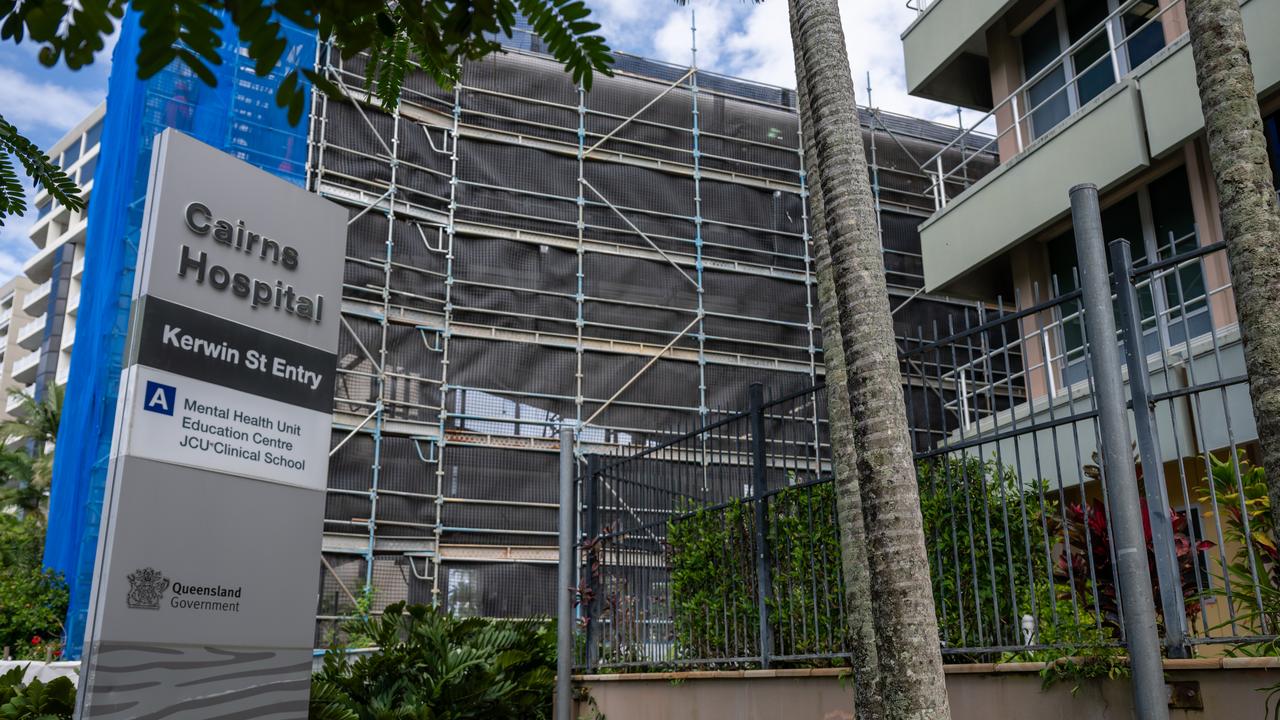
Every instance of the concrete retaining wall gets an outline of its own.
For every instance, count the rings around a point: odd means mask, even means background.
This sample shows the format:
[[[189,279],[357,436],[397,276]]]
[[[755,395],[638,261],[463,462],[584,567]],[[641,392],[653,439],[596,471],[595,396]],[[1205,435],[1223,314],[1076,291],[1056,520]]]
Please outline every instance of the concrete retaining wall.
[[[665,673],[579,676],[575,679],[579,697],[585,692],[595,701],[595,710],[609,720],[777,720],[853,720],[853,685],[843,671],[830,669]],[[1083,682],[1073,697],[1072,684],[1064,682],[1042,691],[1038,662],[997,665],[960,665],[947,667],[947,681],[953,720],[991,720],[995,718],[1031,718],[1035,720],[1129,720],[1133,714],[1128,681],[1092,680]],[[1171,720],[1266,720],[1266,693],[1257,690],[1280,683],[1280,658],[1166,660],[1166,676],[1179,696],[1176,702],[1171,701]],[[587,701],[579,699],[576,717],[589,720],[597,718]]]

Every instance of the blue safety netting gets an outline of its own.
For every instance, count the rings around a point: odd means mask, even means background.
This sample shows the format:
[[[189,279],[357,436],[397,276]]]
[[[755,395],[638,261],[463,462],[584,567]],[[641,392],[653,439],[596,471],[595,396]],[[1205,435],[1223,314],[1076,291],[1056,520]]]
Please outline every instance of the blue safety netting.
[[[135,59],[140,33],[138,14],[130,10],[123,21],[114,54],[96,180],[89,207],[85,266],[76,335],[54,469],[45,558],[46,566],[64,574],[71,591],[65,629],[66,659],[79,658],[88,611],[109,454],[111,449],[136,258],[154,137],[165,128],[176,128],[208,144],[299,185],[305,184],[307,149],[307,112],[297,127],[289,125],[285,111],[275,106],[274,93],[284,74],[297,67],[313,67],[317,44],[313,34],[285,24],[289,48],[273,75],[258,78],[249,59],[241,53],[234,27],[223,17],[221,65],[213,69],[219,83],[212,89],[177,62],[146,81],[137,79]]]

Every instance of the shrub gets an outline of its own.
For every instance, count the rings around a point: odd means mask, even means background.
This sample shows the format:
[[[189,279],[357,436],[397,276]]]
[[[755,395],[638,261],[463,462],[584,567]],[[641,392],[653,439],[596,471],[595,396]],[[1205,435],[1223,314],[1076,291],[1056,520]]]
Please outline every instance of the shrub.
[[[18,659],[43,659],[51,642],[54,648],[61,633],[68,600],[68,591],[60,576],[44,569],[42,565],[43,526],[32,517],[21,519],[0,511],[0,647],[7,647]]]
[[[398,603],[387,606],[382,615],[357,621],[379,650],[351,661],[341,650],[330,650],[325,655],[323,669],[313,677],[310,716],[314,720],[380,720],[398,718],[421,720],[462,720],[496,718],[544,719],[550,717],[555,667],[555,635],[553,623],[542,621],[512,621],[454,617],[427,606]]]
[[[1053,515],[1056,504],[1047,498],[1043,481],[1022,483],[1012,469],[974,456],[940,458],[918,464],[917,473],[924,528],[941,637],[946,647],[955,648],[1024,643],[1023,616],[1036,616],[1037,628],[1043,628],[1054,613],[1041,611],[1046,603],[1034,601],[1038,581],[1048,579],[1049,549],[1053,536],[1042,524],[1042,519]],[[952,656],[949,661],[976,659],[970,656]]]
[[[0,720],[72,720],[76,697],[76,687],[67,677],[59,677],[47,683],[34,679],[28,685],[23,684],[24,668],[20,665],[0,676]]]
[[[754,509],[751,503],[735,500],[717,509],[699,508],[683,513],[668,523],[672,613],[676,657],[685,658],[728,658],[758,655],[758,609]],[[836,523],[834,486],[830,483],[789,487],[769,498],[767,536],[772,594],[767,600],[768,616],[775,643],[773,652],[788,655],[833,655],[843,651],[845,634],[838,531]]]

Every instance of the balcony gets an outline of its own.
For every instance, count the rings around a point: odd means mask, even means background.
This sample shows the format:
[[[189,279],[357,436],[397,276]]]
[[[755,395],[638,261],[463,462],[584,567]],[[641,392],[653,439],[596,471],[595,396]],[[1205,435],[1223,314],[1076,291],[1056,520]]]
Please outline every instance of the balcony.
[[[933,170],[936,213],[920,226],[926,288],[955,287],[962,275],[999,256],[1067,214],[1069,187],[1082,182],[1094,183],[1105,192],[1134,176],[1159,158],[1173,153],[1204,128],[1190,47],[1185,34],[1145,57],[1132,54],[1131,43],[1182,2],[1178,0],[1159,9],[1143,24],[1116,31],[1116,20],[1140,0],[1128,0],[1005,98],[974,127],[999,130],[988,139],[973,130],[954,141],[987,150],[999,148],[1005,163],[957,196],[945,191],[951,179],[966,171],[963,163],[945,168],[941,151],[928,161]],[[1242,8],[1259,91],[1280,85],[1280,41],[1269,29],[1280,26],[1280,3],[1263,0],[1246,0]],[[955,0],[935,0],[941,7]],[[1131,57],[1142,61],[1130,68]]]
[[[992,96],[986,39],[986,30],[1014,4],[1014,0],[909,0],[908,7],[918,10],[918,16],[902,34],[907,85],[910,94],[960,106],[984,110],[991,107]]]
[[[51,289],[51,281],[47,280],[36,287],[24,297],[23,303],[23,311],[30,316],[42,315],[47,308]]]
[[[40,347],[46,323],[46,316],[43,315],[26,323],[18,330],[17,341],[20,346],[28,350],[34,350]]]
[[[27,384],[34,382],[41,353],[37,352],[33,352],[14,361],[11,374],[14,380],[20,383]]]
[[[23,406],[23,402],[20,396],[11,394],[6,398],[5,405],[5,412],[11,416],[16,417],[22,414],[18,412]]]
[[[9,323],[12,317],[13,310],[11,307],[0,311],[0,331],[2,331]]]

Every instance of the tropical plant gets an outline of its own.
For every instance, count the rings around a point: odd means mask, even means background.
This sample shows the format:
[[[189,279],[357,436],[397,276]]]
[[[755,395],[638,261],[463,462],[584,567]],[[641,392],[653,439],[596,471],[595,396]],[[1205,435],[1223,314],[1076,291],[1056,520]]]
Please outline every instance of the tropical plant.
[[[45,569],[42,564],[44,529],[42,523],[29,516],[20,518],[8,513],[0,513],[0,646],[8,647],[13,655],[20,658],[43,659],[51,646],[56,653],[56,643],[62,632],[62,621],[68,604],[68,591],[60,576]]]
[[[409,3],[380,1],[226,0],[164,2],[136,0],[131,5],[140,15],[141,36],[136,60],[138,76],[146,80],[173,62],[181,63],[210,87],[218,83],[212,68],[220,63],[221,32],[227,22],[234,26],[258,76],[269,76],[289,47],[281,20],[287,20],[334,43],[345,58],[368,52],[365,89],[389,107],[397,103],[406,74],[416,65],[447,89],[456,81],[463,60],[474,60],[501,50],[500,35],[510,38],[521,15],[575,80],[589,89],[594,72],[608,73],[613,58],[583,0],[423,0]],[[40,63],[50,67],[62,63],[74,71],[95,61],[130,4],[125,0],[67,4],[0,0],[0,40],[38,43]],[[0,118],[0,226],[7,215],[25,213],[26,205],[13,157],[31,179],[67,208],[82,210],[85,204],[74,182],[13,126]],[[288,111],[291,124],[300,120],[309,88],[304,78],[331,95],[343,94],[335,84],[311,68],[289,71],[276,90],[275,103]]]
[[[1112,540],[1106,509],[1101,500],[1095,498],[1087,503],[1075,502],[1064,507],[1066,519],[1065,543],[1054,569],[1055,581],[1074,590],[1075,597],[1087,603],[1095,603],[1102,624],[1118,632],[1121,628],[1119,583],[1113,558]],[[1187,513],[1170,509],[1171,526],[1179,571],[1184,611],[1188,621],[1194,622],[1202,610],[1202,579],[1197,581],[1198,561],[1201,553],[1216,545],[1208,540],[1193,541],[1188,532]],[[1145,543],[1150,567],[1154,568],[1156,563],[1150,515],[1145,496],[1141,501]],[[1160,598],[1160,579],[1152,572],[1152,597]],[[1158,622],[1163,625],[1163,608],[1158,602],[1155,607]]]
[[[11,390],[9,395],[20,400],[13,419],[0,424],[0,437],[25,441],[25,450],[11,450],[0,447],[0,509],[13,508],[44,522],[48,493],[51,487],[53,454],[50,449],[57,436],[63,404],[63,389],[52,385],[41,400],[22,390]]]
[[[1234,614],[1213,629],[1239,624],[1252,628],[1257,634],[1272,633],[1280,621],[1280,552],[1277,548],[1267,483],[1264,468],[1250,463],[1241,451],[1235,461],[1210,457],[1210,472],[1199,492],[1200,502],[1212,508],[1205,517],[1218,516],[1225,546],[1234,548],[1219,587],[1213,593],[1225,597],[1228,583],[1232,590],[1229,600]],[[1280,652],[1280,646],[1274,640],[1265,643],[1236,646],[1230,652],[1245,655],[1274,655]]]
[[[16,511],[25,517],[32,517],[39,522],[44,522],[47,496],[49,485],[36,476],[34,458],[25,452],[0,448],[0,511],[7,510]]]
[[[58,677],[46,683],[34,678],[28,685],[23,683],[25,668],[18,665],[0,676],[0,720],[72,720],[76,695],[76,687],[68,677]]]
[[[499,718],[541,719],[550,717],[555,668],[555,632],[553,623],[533,620],[515,621],[455,617],[425,605],[390,604],[381,616],[358,620],[379,650],[352,660],[340,650],[332,649],[326,653],[322,670],[313,677],[309,717],[313,720],[461,720]]]
[[[29,392],[19,389],[10,389],[10,396],[18,400],[18,406],[11,412],[15,418],[0,424],[0,434],[10,437],[42,444],[51,444],[56,442],[64,402],[64,388],[55,384],[50,384],[46,389],[44,396],[39,399]]]
[[[1275,272],[1275,258],[1280,252],[1280,211],[1271,173],[1250,53],[1246,41],[1240,4],[1237,0],[1187,0],[1185,4],[1189,37],[1195,65],[1209,158],[1215,178],[1224,238],[1232,270],[1233,294],[1238,313],[1251,398],[1257,425],[1263,466],[1280,467],[1280,379],[1275,375],[1280,359],[1280,335],[1275,322],[1280,313],[1280,273]],[[1268,493],[1273,512],[1280,511],[1280,477],[1269,478]]]

